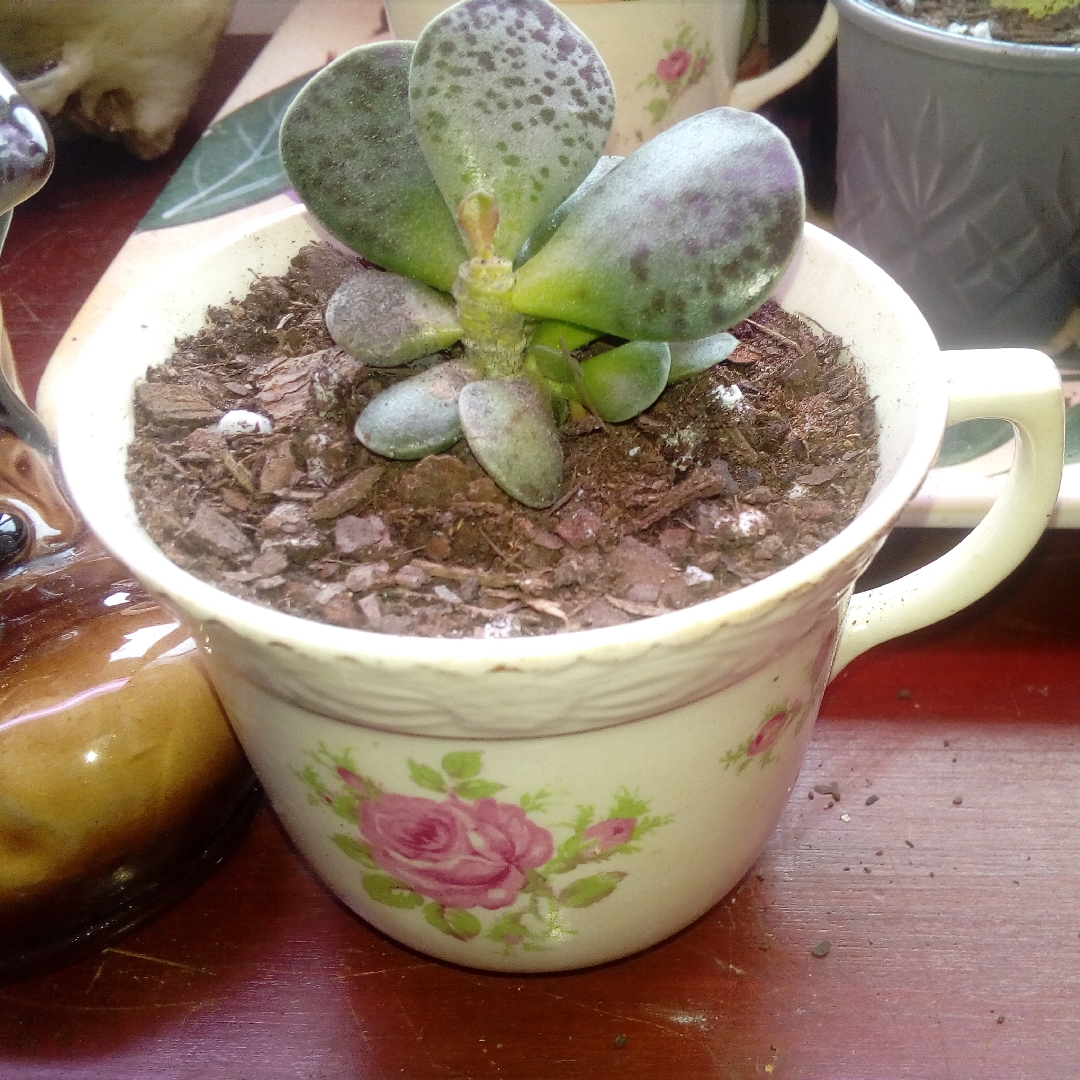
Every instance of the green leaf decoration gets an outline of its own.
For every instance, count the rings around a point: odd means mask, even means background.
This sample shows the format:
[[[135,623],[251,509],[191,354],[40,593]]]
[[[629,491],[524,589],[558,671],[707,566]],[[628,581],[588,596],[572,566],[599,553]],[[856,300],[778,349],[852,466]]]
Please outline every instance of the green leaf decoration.
[[[372,900],[387,906],[402,909],[412,909],[424,903],[423,897],[398,880],[388,875],[371,873],[363,875],[361,882],[363,888]]]
[[[512,259],[531,232],[590,174],[609,135],[614,112],[614,94],[608,72],[591,42],[548,0],[462,0],[433,19],[419,36],[409,77],[409,98],[416,134],[433,175],[453,215],[466,197],[480,191],[492,195],[500,216],[492,247],[497,255]]]
[[[282,167],[278,149],[279,128],[287,108],[314,73],[308,73],[248,103],[214,123],[200,138],[137,227],[137,231],[147,231],[199,221],[255,204],[287,190],[291,184]]]
[[[972,419],[952,426],[946,429],[938,456],[934,467],[946,467],[976,459],[1008,442],[1014,435],[1012,425],[1007,421],[996,419]]]
[[[432,926],[443,933],[462,941],[470,941],[481,933],[482,925],[479,919],[468,910],[451,908],[446,908],[434,902],[430,902],[424,905],[423,914],[426,921]]]
[[[561,890],[558,896],[559,903],[569,907],[578,908],[587,907],[609,896],[615,889],[621,880],[627,876],[627,872],[615,871],[608,871],[575,880]]]
[[[482,779],[470,779],[457,784],[453,789],[454,794],[465,800],[474,800],[491,796],[504,789],[505,785]]]
[[[470,366],[457,362],[446,362],[430,368],[418,375],[393,385],[369,402],[354,424],[354,432],[358,440],[374,453],[397,460],[414,460],[447,449],[462,437],[462,428],[459,413],[459,394],[475,376]]]
[[[688,342],[674,342],[670,344],[671,365],[668,377],[668,385],[674,385],[697,375],[730,356],[738,344],[738,339],[725,331],[711,336]]]
[[[536,228],[523,245],[514,261],[515,269],[530,258],[536,255],[548,241],[561,223],[584,194],[589,190],[623,159],[615,156],[602,156],[585,179],[556,209],[551,215]]]
[[[461,329],[455,304],[450,297],[420,282],[392,273],[364,268],[343,282],[329,300],[325,313],[326,327],[335,343],[359,360],[377,366],[396,366],[449,347],[461,337]]]
[[[581,364],[581,373],[589,402],[603,420],[614,422],[622,422],[635,416],[654,403],[667,385],[671,359],[669,346],[664,342],[637,341],[628,343],[588,359]]]
[[[408,70],[413,43],[390,41],[361,46],[342,55],[312,78],[290,107],[281,124],[281,158],[291,182],[309,209],[335,237],[374,263],[448,293],[466,254],[458,230],[430,173],[412,127],[408,109]]]
[[[1080,406],[1074,405],[1066,411],[1065,436],[1065,464],[1070,464],[1080,461]]]
[[[801,169],[787,138],[764,118],[729,107],[702,112],[652,138],[599,181],[579,200],[542,250],[519,268],[511,302],[524,314],[589,326],[630,340],[689,341],[724,330],[757,308],[775,286],[801,239],[805,207]]]
[[[345,834],[338,833],[331,837],[332,841],[345,855],[369,869],[375,869],[376,865],[369,846]]]
[[[447,753],[442,759],[441,765],[444,772],[454,780],[467,780],[478,776],[482,767],[482,753],[475,751],[459,751]]]
[[[562,472],[562,451],[549,403],[529,379],[471,381],[461,392],[458,403],[461,424],[470,448],[480,464],[503,490],[527,506],[541,508],[551,505],[558,498]]]
[[[438,770],[409,759],[408,766],[411,779],[420,787],[443,794],[446,790],[446,784],[442,775]]]

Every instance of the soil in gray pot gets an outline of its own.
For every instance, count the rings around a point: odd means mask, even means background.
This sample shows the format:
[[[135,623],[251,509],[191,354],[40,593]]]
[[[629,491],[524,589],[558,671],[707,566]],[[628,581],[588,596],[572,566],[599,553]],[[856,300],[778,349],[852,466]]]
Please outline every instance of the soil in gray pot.
[[[1026,11],[992,5],[985,0],[878,0],[881,6],[892,12],[940,29],[954,28],[962,33],[961,27],[966,27],[969,34],[975,27],[986,26],[974,36],[988,35],[995,40],[1027,44],[1065,46],[1080,46],[1080,3],[1041,18],[1035,18]]]
[[[358,261],[327,245],[313,245],[300,252],[286,276],[259,280],[241,302],[210,312],[207,327],[185,342],[136,389],[136,433],[127,472],[141,519],[155,542],[182,568],[232,594],[300,616],[380,632],[426,636],[495,637],[552,633],[612,625],[685,607],[752,583],[799,559],[838,533],[857,513],[877,473],[876,420],[866,386],[839,339],[769,304],[732,330],[741,342],[729,360],[667,391],[634,421],[613,425],[588,416],[563,426],[564,480],[562,497],[549,509],[533,510],[509,499],[477,465],[463,440],[446,453],[407,463],[376,457],[356,442],[350,427],[365,404],[393,381],[415,373],[416,365],[392,369],[365,367],[332,344],[322,323],[325,302]],[[241,409],[259,413],[273,423],[272,433],[224,434],[215,429],[224,412]]]

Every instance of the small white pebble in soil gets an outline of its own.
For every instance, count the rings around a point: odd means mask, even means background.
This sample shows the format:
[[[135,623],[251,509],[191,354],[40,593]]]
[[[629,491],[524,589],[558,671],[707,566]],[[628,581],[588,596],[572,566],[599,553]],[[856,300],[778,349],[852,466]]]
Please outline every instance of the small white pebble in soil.
[[[273,430],[273,424],[270,418],[261,414],[245,410],[232,410],[223,414],[211,430],[229,438],[240,435],[252,434],[269,435]]]
[[[754,508],[748,508],[740,512],[737,519],[737,533],[744,537],[763,535],[767,532],[769,523],[768,519],[764,513]]]
[[[481,632],[484,639],[500,639],[520,636],[521,632],[520,622],[515,614],[505,614],[497,617],[484,625]]]
[[[742,400],[744,396],[740,388],[736,385],[731,385],[727,386],[718,386],[713,390],[712,395],[719,404],[723,407],[730,410],[734,410]]]
[[[916,4],[915,0],[898,0],[898,7],[901,13],[907,16],[914,14]]]
[[[640,454],[641,448],[640,446],[635,446],[628,451],[628,456],[635,457]]]
[[[462,602],[462,598],[458,594],[448,587],[440,584],[435,586],[433,591],[438,598],[450,604],[458,604]]]
[[[715,581],[714,575],[693,564],[686,566],[683,577],[686,584],[691,587]]]
[[[992,40],[993,36],[989,20],[983,20],[971,27],[970,32],[971,36],[978,39],[988,40]]]
[[[846,822],[850,822],[851,819],[849,814],[845,813],[840,816],[840,820]]]

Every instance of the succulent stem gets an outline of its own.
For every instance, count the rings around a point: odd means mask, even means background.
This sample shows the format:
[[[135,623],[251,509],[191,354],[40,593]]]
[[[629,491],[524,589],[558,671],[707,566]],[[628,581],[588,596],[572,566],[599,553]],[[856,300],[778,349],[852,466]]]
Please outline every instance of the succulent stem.
[[[508,298],[514,283],[514,273],[511,261],[494,255],[475,257],[461,264],[453,289],[453,296],[457,302],[467,358],[477,368],[481,378],[518,378],[524,373],[524,353],[527,342],[524,317],[510,306]]]

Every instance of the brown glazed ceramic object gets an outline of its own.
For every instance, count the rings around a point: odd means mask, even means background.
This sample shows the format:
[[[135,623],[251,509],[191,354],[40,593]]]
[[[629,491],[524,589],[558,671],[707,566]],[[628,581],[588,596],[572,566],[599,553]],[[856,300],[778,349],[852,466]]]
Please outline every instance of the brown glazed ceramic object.
[[[0,373],[0,982],[27,975],[100,947],[148,919],[195,885],[219,862],[249,824],[261,798],[258,787],[202,669],[194,641],[183,625],[139,588],[123,566],[106,553],[70,507],[58,481],[50,444],[41,424]],[[0,244],[13,204],[35,192],[50,174],[52,151],[48,133],[0,71]]]

